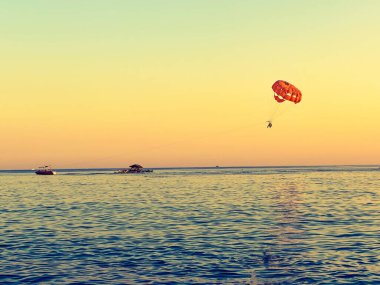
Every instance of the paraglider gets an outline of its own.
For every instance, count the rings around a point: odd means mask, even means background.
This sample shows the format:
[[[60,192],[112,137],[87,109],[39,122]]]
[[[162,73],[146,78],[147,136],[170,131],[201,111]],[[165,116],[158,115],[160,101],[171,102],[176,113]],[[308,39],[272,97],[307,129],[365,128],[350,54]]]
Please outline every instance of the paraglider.
[[[296,104],[300,102],[302,98],[302,94],[300,90],[293,85],[283,80],[277,80],[272,86],[272,88],[274,92],[274,98],[278,103],[282,103],[286,101],[292,102]],[[272,120],[268,120],[267,123],[267,128],[272,128]]]
[[[277,80],[272,86],[273,91],[275,92],[274,96],[275,100],[279,103],[281,103],[285,101],[290,101],[295,103],[296,104],[300,102],[302,97],[302,95],[301,91],[291,84],[286,81],[281,80]]]

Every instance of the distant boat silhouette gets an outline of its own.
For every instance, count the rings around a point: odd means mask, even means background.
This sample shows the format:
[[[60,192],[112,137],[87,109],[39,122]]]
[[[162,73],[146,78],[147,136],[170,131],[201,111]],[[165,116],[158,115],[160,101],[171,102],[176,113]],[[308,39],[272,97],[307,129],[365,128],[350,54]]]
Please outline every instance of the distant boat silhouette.
[[[53,170],[52,170],[50,166],[42,166],[38,168],[36,172],[35,170],[35,174],[40,175],[54,175],[57,173]]]
[[[115,172],[113,173],[118,174],[124,174],[141,173],[146,173],[153,172],[153,170],[148,169],[144,169],[141,165],[137,164],[135,164],[128,166],[131,168],[126,169],[122,169]]]

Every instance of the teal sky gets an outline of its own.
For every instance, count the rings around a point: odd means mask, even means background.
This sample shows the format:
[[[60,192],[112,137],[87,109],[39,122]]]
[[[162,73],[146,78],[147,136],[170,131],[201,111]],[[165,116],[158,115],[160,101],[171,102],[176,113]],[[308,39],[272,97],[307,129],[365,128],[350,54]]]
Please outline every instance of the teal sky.
[[[30,48],[42,47],[43,44],[54,45],[56,49],[69,47],[74,41],[76,46],[98,48],[109,46],[116,50],[124,46],[149,49],[153,43],[157,49],[181,46],[205,48],[219,44],[236,45],[243,41],[262,47],[271,44],[289,51],[307,47],[312,48],[312,43],[318,43],[317,49],[323,46],[319,41],[321,37],[325,40],[335,41],[342,45],[346,43],[337,40],[345,39],[348,33],[356,32],[359,37],[363,26],[375,32],[379,25],[376,16],[380,7],[379,1],[328,0],[312,1],[273,1],[268,0],[258,1],[161,1],[157,0],[147,1],[101,1],[97,0],[61,1],[2,1],[0,5],[2,44],[11,43],[13,48],[16,40],[21,44],[28,43]],[[120,46],[114,45],[119,42]]]

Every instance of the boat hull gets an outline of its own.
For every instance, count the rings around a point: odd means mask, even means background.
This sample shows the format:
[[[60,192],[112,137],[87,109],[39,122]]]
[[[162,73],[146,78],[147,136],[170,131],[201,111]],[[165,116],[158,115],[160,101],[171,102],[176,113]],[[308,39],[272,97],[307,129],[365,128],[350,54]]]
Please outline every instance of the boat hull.
[[[49,170],[39,170],[35,172],[37,175],[55,175],[56,173],[55,171]]]
[[[142,170],[138,171],[124,170],[120,170],[113,173],[118,174],[137,174],[150,173],[154,171],[152,170]]]

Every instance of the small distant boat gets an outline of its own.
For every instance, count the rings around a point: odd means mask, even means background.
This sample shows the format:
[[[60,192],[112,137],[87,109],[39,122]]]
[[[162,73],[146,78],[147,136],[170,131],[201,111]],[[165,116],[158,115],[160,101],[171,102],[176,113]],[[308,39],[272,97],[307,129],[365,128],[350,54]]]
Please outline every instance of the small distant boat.
[[[40,167],[34,172],[38,175],[54,175],[57,173],[53,170],[52,170],[50,166],[42,166]]]
[[[122,169],[115,172],[113,173],[118,174],[125,174],[142,173],[146,173],[153,172],[153,170],[149,169],[144,169],[141,165],[137,164],[130,165],[128,169]]]

